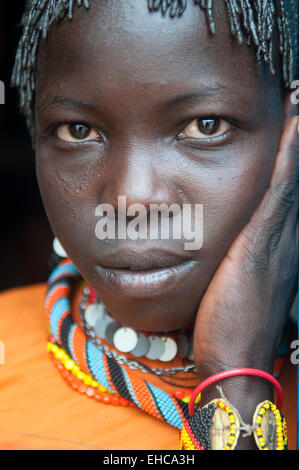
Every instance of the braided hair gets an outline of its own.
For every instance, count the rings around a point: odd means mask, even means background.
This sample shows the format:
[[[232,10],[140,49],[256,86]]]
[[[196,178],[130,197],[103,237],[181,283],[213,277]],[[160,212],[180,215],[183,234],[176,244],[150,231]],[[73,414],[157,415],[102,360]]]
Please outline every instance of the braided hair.
[[[227,16],[231,32],[239,44],[245,43],[255,46],[258,61],[263,60],[268,65],[270,72],[274,75],[275,42],[277,37],[283,80],[285,87],[290,88],[298,70],[297,56],[298,52],[298,0],[223,0],[227,9]],[[41,39],[46,37],[49,27],[54,23],[67,17],[71,20],[75,6],[88,10],[90,6],[90,0],[27,0],[24,14],[22,18],[23,32],[17,49],[15,63],[12,76],[12,86],[18,87],[20,98],[20,109],[25,117],[29,131],[33,140],[35,132],[34,116],[35,72],[38,48]],[[187,7],[187,0],[146,0],[149,12],[159,11],[164,15],[168,14],[172,18],[181,16]],[[210,32],[213,36],[216,32],[216,27],[213,15],[213,0],[190,0],[205,12]]]

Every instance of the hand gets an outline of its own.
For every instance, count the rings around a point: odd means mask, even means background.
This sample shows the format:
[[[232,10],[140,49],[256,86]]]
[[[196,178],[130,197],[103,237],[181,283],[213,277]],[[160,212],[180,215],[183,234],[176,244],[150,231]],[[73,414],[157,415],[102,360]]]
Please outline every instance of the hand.
[[[194,356],[201,380],[224,369],[240,367],[260,368],[271,373],[276,352],[288,312],[295,297],[299,258],[299,118],[294,116],[288,123],[282,137],[270,184],[261,202],[249,221],[234,241],[211,281],[198,310],[194,332]],[[231,379],[230,387],[225,385],[229,400],[235,400],[235,406],[244,407],[244,401],[252,401],[244,411],[243,418],[251,420],[253,411],[258,402],[268,398],[273,390],[260,379],[242,377]],[[219,396],[219,392],[212,391],[207,395]]]

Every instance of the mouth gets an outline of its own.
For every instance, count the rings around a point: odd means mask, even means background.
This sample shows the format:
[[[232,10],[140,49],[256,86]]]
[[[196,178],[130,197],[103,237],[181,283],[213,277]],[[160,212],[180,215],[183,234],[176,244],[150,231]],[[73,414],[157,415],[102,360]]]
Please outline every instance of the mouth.
[[[103,260],[101,263],[96,265],[96,269],[99,279],[103,282],[105,286],[117,293],[133,297],[154,297],[175,288],[178,284],[184,282],[197,263],[193,260],[185,259],[177,255],[166,253],[148,251],[144,253],[136,253],[128,252],[115,254],[113,258]]]

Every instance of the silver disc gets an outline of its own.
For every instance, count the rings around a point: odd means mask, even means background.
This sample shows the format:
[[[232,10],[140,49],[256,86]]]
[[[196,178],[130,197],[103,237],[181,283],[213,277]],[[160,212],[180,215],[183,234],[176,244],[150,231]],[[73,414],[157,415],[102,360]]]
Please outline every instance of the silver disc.
[[[114,323],[114,320],[110,318],[104,311],[97,321],[94,327],[95,332],[97,336],[101,338],[105,338],[105,333],[106,329],[109,324]]]
[[[67,254],[61,244],[59,240],[55,237],[53,241],[53,249],[54,251],[58,256],[62,258],[66,258],[67,256]]]
[[[190,342],[189,348],[188,359],[192,361],[194,360],[193,345],[193,337],[192,340]]]
[[[84,317],[86,322],[90,327],[94,328],[97,322],[102,316],[104,312],[104,305],[102,304],[96,303],[98,304],[92,304],[87,307],[84,313]]]
[[[121,328],[117,329],[113,337],[113,343],[114,345],[119,351],[124,352],[129,352],[133,350],[136,346],[138,341],[137,334],[132,328],[126,327],[119,327]]]
[[[148,351],[150,346],[150,342],[147,336],[141,333],[137,333],[137,344],[135,348],[131,351],[131,354],[137,357],[141,357],[145,355]]]
[[[159,359],[159,357],[163,354],[165,347],[164,343],[158,336],[152,335],[148,337],[148,338],[150,345],[149,349],[145,356],[149,359],[154,360]]]
[[[161,339],[164,343],[165,348],[163,353],[162,354],[159,358],[160,361],[166,362],[170,361],[176,356],[178,348],[177,349],[177,344],[173,338],[164,336]]]
[[[112,322],[108,324],[105,330],[105,339],[111,344],[113,344],[113,338],[116,331],[120,328],[120,324],[117,323],[113,321]]]

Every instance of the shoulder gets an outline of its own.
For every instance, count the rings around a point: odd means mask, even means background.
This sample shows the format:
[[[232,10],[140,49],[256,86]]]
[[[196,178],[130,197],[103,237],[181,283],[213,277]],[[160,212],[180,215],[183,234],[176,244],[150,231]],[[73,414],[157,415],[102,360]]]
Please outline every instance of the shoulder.
[[[15,358],[20,355],[29,348],[34,348],[35,345],[40,343],[42,338],[44,342],[46,331],[46,324],[43,312],[43,307],[46,290],[46,284],[39,284],[25,287],[9,289],[0,293],[0,340],[6,357]]]
[[[2,306],[3,302],[14,303],[27,298],[43,300],[42,299],[46,291],[46,284],[42,284],[28,285],[30,286],[12,288],[4,291],[0,292],[0,305]]]
[[[35,313],[43,311],[43,306],[46,290],[46,284],[38,284],[30,286],[15,288],[0,292],[0,324],[1,326],[0,331],[3,332],[3,328],[8,327],[12,324],[16,324],[19,319],[25,322],[36,316]]]

